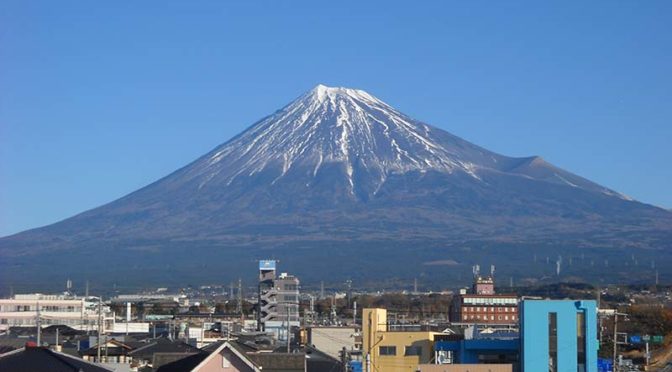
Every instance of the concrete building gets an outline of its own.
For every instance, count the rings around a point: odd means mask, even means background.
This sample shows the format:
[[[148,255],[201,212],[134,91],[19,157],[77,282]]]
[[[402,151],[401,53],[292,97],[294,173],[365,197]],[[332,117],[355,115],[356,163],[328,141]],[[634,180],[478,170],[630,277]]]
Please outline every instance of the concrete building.
[[[523,300],[520,304],[520,331],[504,325],[499,327],[488,324],[475,325],[467,328],[464,334],[455,334],[424,332],[425,334],[414,332],[407,337],[387,331],[384,309],[364,309],[363,328],[365,358],[369,355],[371,366],[365,371],[399,371],[408,370],[456,372],[460,371],[567,372],[597,372],[597,310],[595,301],[551,300]],[[417,351],[420,356],[412,359],[406,354],[410,345],[423,347]],[[425,347],[429,348],[430,357],[426,357]]]
[[[276,261],[272,260],[263,260],[259,262],[259,274],[258,301],[259,311],[257,312],[258,330],[274,334],[278,340],[287,341],[291,336],[291,328],[300,326],[299,305],[299,280],[294,276],[283,273],[276,277]]]
[[[362,317],[363,359],[365,371],[417,371],[418,365],[430,363],[434,355],[434,337],[440,333],[429,331],[390,331],[387,322],[387,310],[378,308],[364,308]]]
[[[42,327],[53,325],[66,325],[77,330],[97,330],[99,317],[98,310],[99,303],[95,297],[84,298],[59,295],[29,294],[18,294],[9,299],[0,299],[0,330],[6,330],[10,327],[36,327],[39,314],[39,321]],[[108,307],[103,304],[101,310],[101,316],[105,330],[110,330],[114,328],[115,317]]]
[[[498,329],[488,325],[473,325],[465,330],[464,334],[443,336],[435,342],[434,348],[435,354],[435,364],[457,364],[461,365],[470,364],[506,364],[517,367],[519,356],[519,331],[505,328]]]
[[[483,277],[476,275],[473,286],[469,294],[466,289],[460,290],[460,294],[454,297],[450,309],[450,320],[454,323],[502,324],[517,324],[519,320],[518,307],[519,299],[514,295],[496,294],[495,290],[493,277]]]
[[[595,301],[549,300],[526,300],[521,303],[521,372],[551,371],[556,372],[597,372],[597,353],[598,349],[597,328],[597,309]]]
[[[343,348],[349,353],[353,354],[361,353],[361,337],[356,328],[352,327],[320,326],[307,327],[307,344],[315,348],[336,359],[340,359]]]

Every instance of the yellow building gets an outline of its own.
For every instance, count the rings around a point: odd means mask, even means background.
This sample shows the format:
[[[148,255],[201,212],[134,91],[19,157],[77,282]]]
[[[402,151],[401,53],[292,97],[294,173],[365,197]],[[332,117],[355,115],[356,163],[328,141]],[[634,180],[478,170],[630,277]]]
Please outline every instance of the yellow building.
[[[434,361],[433,347],[434,337],[438,332],[422,331],[389,331],[387,323],[387,310],[378,308],[365,308],[363,312],[362,327],[364,361],[364,372],[373,372],[416,371],[419,364],[426,364]]]

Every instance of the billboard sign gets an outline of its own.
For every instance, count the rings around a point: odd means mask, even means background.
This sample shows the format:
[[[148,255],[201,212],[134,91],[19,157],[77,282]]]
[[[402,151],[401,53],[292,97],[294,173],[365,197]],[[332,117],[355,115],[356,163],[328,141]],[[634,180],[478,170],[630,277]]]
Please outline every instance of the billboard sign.
[[[276,261],[274,260],[260,260],[259,263],[259,270],[275,270],[276,268]]]

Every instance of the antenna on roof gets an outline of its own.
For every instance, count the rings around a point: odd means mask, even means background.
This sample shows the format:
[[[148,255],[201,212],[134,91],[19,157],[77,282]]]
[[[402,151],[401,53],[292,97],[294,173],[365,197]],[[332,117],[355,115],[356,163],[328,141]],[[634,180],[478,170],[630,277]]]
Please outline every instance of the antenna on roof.
[[[490,268],[490,275],[493,279],[494,277],[495,270],[495,266],[493,263]]]

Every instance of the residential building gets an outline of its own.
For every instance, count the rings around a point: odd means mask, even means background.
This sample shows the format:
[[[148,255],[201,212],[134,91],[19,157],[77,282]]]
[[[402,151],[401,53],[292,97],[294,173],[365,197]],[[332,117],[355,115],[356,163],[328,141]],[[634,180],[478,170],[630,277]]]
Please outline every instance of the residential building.
[[[434,358],[434,339],[438,332],[426,331],[389,330],[387,319],[387,310],[379,308],[364,308],[362,318],[363,362],[367,371],[416,371],[419,364],[427,364]]]
[[[206,353],[195,354],[174,362],[163,365],[156,370],[160,372],[183,372],[187,371],[196,372],[232,372],[236,371],[245,372],[309,372],[342,371],[344,366],[338,361],[317,350],[309,348],[295,351],[291,353],[273,351],[272,349],[259,349],[248,344],[234,341],[220,343],[214,350]]]
[[[0,371],[7,372],[46,371],[67,372],[65,371],[80,372],[108,372],[112,370],[64,353],[54,351],[44,347],[39,347],[34,343],[26,343],[25,347],[0,355]]]

